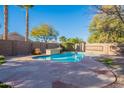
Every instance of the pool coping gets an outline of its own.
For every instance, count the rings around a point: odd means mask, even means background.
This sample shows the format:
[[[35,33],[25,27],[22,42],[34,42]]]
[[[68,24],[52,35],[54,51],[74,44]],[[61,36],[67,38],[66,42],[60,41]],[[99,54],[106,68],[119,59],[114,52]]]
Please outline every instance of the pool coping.
[[[50,60],[43,60],[37,59],[33,59],[33,57],[46,56],[51,56],[46,54],[42,54],[40,55],[35,55],[21,56],[17,56],[11,57],[7,57],[7,60],[11,60],[9,59],[14,58],[14,61],[18,61],[19,60],[26,61],[22,59],[24,58],[25,60],[25,57],[27,61],[43,61],[43,63],[47,63],[47,62],[50,63],[48,62],[61,63],[68,63],[68,62],[57,62]],[[79,61],[80,63],[84,60],[83,59],[85,56],[84,52],[82,52],[83,54],[83,58]],[[77,63],[78,62],[71,62],[73,63]],[[63,53],[65,53],[64,51]],[[69,64],[70,63],[71,63],[70,61]],[[20,59],[20,57],[21,57],[21,58]],[[45,61],[46,62],[44,62],[44,61]]]

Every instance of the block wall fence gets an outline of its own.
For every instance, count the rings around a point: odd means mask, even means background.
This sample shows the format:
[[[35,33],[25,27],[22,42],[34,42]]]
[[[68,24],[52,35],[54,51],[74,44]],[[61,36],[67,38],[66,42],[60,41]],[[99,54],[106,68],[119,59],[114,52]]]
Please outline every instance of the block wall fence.
[[[28,42],[20,41],[6,40],[0,40],[0,55],[9,56],[25,55],[28,55],[32,53],[33,49],[38,48],[40,48],[43,54],[44,52],[45,54],[46,47],[46,43],[38,42]],[[55,48],[59,47],[59,44],[57,43],[48,43],[47,46],[50,50],[50,48]]]
[[[59,43],[48,43],[48,44],[41,42],[26,42],[22,41],[8,40],[0,40],[0,55],[9,56],[27,55],[31,54],[34,49],[36,48],[40,48],[43,54],[44,52],[45,54],[46,48],[47,45],[47,48],[51,49],[53,48],[57,48],[59,47]],[[81,43],[83,44],[79,44],[77,50],[78,51],[82,51],[88,53],[102,54],[111,55],[124,55],[124,44],[110,43],[112,44],[108,43],[110,44],[106,43],[96,43],[92,44],[86,43]]]

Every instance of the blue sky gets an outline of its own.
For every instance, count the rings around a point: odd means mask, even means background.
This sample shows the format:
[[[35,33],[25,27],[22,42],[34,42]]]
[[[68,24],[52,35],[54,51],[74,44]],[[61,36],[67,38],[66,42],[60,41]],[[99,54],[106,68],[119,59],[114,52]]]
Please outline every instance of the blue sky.
[[[88,29],[89,23],[90,23],[92,19],[95,14],[93,11],[92,6],[88,6],[84,5],[81,6],[77,5],[58,5],[57,6],[51,5],[42,5],[40,6],[36,5],[31,9],[29,11],[29,15],[30,13],[29,19],[30,21],[29,28],[31,32],[32,28],[36,27],[43,24],[48,24],[52,26],[59,32],[59,36],[65,36],[69,38],[70,37],[77,37],[81,38],[86,41],[89,35]],[[9,6],[9,32],[17,32],[24,36],[25,33],[25,9],[21,8],[18,6]],[[4,33],[3,32],[3,22],[4,22],[3,17],[3,6],[0,6],[0,23],[2,26],[0,29],[0,34]]]

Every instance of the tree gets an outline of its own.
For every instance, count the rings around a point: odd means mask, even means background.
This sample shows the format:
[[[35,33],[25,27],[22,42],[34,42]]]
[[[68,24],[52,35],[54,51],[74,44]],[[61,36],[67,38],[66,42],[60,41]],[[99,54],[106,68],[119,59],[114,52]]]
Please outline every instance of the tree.
[[[66,40],[67,40],[65,36],[61,36],[59,39],[60,42],[66,42]]]
[[[64,36],[62,36],[59,38],[61,42],[61,44],[60,44],[64,51],[75,51],[75,49],[77,45],[75,44],[79,44],[83,42],[83,40],[79,38],[67,38]]]
[[[67,42],[75,44],[78,44],[83,42],[83,40],[79,38],[69,38],[67,41]]]
[[[32,8],[34,6],[32,5],[21,5],[19,6],[26,9],[26,28],[25,39],[26,43],[28,41],[29,33],[29,10],[28,12],[29,8]]]
[[[4,29],[3,40],[7,40],[8,38],[8,5],[4,5]]]
[[[124,42],[124,26],[121,20],[117,18],[108,16],[107,14],[97,14],[93,19],[89,27],[89,30],[91,34],[88,40],[90,43],[107,43],[120,42],[120,43]]]
[[[122,5],[103,5],[99,6],[96,6],[100,13],[103,13],[108,14],[106,15],[113,17],[111,16],[118,18],[122,21],[123,24],[124,22],[124,6]]]
[[[31,34],[31,36],[35,38],[40,40],[41,41],[45,42],[46,43],[50,40],[56,39],[54,40],[56,40],[58,35],[59,35],[57,31],[50,26],[46,24],[42,25],[41,25],[37,27],[32,29]]]
[[[59,39],[62,43],[66,42],[67,43],[71,43],[75,44],[82,43],[84,41],[82,39],[78,38],[66,38],[65,36],[61,36]]]

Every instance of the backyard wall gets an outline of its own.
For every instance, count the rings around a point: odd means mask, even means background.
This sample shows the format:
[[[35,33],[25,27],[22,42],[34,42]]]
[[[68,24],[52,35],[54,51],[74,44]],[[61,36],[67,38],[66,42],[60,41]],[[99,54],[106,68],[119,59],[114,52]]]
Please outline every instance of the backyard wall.
[[[22,41],[6,40],[0,40],[0,55],[10,56],[23,55],[28,55],[32,53],[33,49],[38,48],[40,48],[42,53],[45,53],[46,49],[46,45],[49,49],[51,48],[55,48],[59,47],[59,44],[57,43],[51,43],[45,44],[47,43],[33,42],[26,42]],[[115,55],[124,55],[124,44],[115,44],[111,43],[113,44],[99,43],[91,44],[87,43],[83,43],[78,46],[77,51],[83,51],[88,53],[92,53],[96,54],[96,53],[100,54]]]
[[[42,53],[45,53],[46,47],[46,43],[34,42],[27,42],[21,41],[7,40],[0,40],[0,55],[10,56],[23,55],[28,55],[32,53],[33,49],[38,48],[40,48]],[[47,44],[48,48],[55,48],[59,47],[59,44],[57,43],[49,43]]]
[[[100,43],[90,44],[86,43],[85,45],[84,43],[83,49],[84,51],[90,53],[88,52],[93,53],[103,54],[112,55],[124,55],[124,44],[117,44],[113,43],[109,44],[111,43],[107,44],[105,43]],[[84,48],[85,46],[85,50]]]

